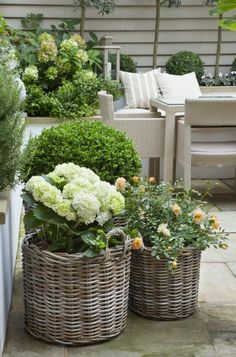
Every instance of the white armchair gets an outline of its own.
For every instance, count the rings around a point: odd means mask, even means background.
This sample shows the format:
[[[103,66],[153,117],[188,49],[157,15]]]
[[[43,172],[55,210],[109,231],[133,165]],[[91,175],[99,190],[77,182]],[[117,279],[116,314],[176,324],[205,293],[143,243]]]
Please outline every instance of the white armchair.
[[[142,158],[150,158],[150,170],[149,174],[156,177],[158,180],[159,172],[159,166],[160,158],[163,157],[164,141],[165,119],[161,117],[159,112],[153,112],[143,109],[129,109],[118,112],[114,112],[113,101],[113,96],[101,90],[98,94],[101,115],[104,122],[118,130],[126,132],[129,137],[133,140],[137,147],[137,150]]]
[[[209,98],[187,99],[185,103],[185,116],[184,120],[179,120],[177,126],[177,136],[176,157],[176,161],[181,163],[184,168],[184,184],[186,189],[191,188],[191,167],[223,167],[232,166],[236,167],[236,98],[225,98]],[[197,142],[192,140],[194,128],[205,128],[202,132],[206,131],[205,138],[201,141]],[[211,138],[211,130],[214,129],[224,133],[227,129],[227,135],[223,135],[221,139],[217,140]]]

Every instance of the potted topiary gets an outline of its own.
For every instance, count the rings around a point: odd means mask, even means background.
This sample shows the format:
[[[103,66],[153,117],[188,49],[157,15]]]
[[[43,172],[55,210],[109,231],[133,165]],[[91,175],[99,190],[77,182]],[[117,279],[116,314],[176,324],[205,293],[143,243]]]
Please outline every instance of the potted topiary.
[[[24,150],[21,160],[21,167],[20,178],[25,183],[31,176],[44,174],[51,171],[57,164],[61,164],[67,162],[72,162],[90,168],[102,179],[113,183],[120,175],[128,179],[134,175],[138,175],[141,167],[141,160],[132,141],[128,138],[126,134],[110,127],[99,121],[88,121],[78,120],[63,123],[55,127],[44,130],[41,135],[31,138]]]
[[[130,231],[134,238],[132,247],[130,291],[129,308],[142,317],[154,319],[169,320],[187,317],[196,311],[197,307],[200,263],[201,252],[211,245],[227,249],[226,238],[224,231],[220,229],[217,217],[206,213],[204,209],[204,202],[195,190],[184,191],[181,184],[177,183],[173,186],[163,183],[157,186],[153,177],[146,181],[135,177],[132,184],[126,190],[126,210],[128,215]]]
[[[170,57],[166,64],[166,69],[167,73],[178,75],[181,75],[192,72],[195,72],[197,77],[198,81],[200,81],[202,76],[204,73],[204,64],[200,57],[197,54],[190,51],[180,51]]]
[[[74,345],[89,344],[106,340],[119,334],[125,328],[127,312],[130,264],[130,254],[131,242],[121,229],[114,228],[113,216],[118,215],[124,207],[125,201],[121,193],[117,191],[116,187],[102,180],[91,170],[71,163],[56,165],[53,171],[44,176],[34,176],[26,182],[23,198],[26,202],[34,205],[34,209],[28,212],[24,218],[26,228],[35,229],[34,233],[29,234],[23,241],[23,267],[25,322],[25,328],[32,335],[43,340],[59,344]]]

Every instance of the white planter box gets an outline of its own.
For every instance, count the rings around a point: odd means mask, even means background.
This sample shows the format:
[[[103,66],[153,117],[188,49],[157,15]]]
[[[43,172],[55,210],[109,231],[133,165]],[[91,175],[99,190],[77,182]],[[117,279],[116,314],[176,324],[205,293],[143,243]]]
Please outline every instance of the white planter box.
[[[12,288],[16,256],[18,243],[20,219],[22,204],[22,200],[20,196],[21,188],[19,185],[16,189],[6,193],[0,193],[0,356],[2,353],[7,327],[8,317],[10,308],[12,292]]]

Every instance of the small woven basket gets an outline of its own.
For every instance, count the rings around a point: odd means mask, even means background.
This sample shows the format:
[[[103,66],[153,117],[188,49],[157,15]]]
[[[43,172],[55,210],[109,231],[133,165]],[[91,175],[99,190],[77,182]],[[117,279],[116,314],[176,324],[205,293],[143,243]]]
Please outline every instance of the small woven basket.
[[[196,311],[197,307],[200,266],[201,253],[198,249],[190,248],[184,249],[183,253],[177,260],[177,267],[174,274],[169,271],[166,258],[157,259],[151,256],[151,248],[144,248],[144,251],[132,251],[131,260],[131,273],[130,286],[129,307],[135,313],[146,318],[162,320],[171,320],[184,318],[192,314]]]
[[[81,345],[94,343],[109,339],[121,333],[126,325],[128,301],[130,266],[130,241],[121,230],[115,229],[112,234],[123,234],[124,244],[110,249],[105,256],[100,256],[92,258],[87,258],[80,254],[53,253],[39,248],[35,235],[28,236],[24,239],[22,247],[23,255],[23,274],[25,318],[25,328],[32,336],[50,342],[67,345]]]

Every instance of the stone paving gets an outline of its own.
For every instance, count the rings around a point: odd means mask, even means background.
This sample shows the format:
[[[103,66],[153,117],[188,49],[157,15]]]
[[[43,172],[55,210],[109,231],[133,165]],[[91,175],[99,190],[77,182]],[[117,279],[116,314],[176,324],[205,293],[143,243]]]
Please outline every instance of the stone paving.
[[[23,323],[23,298],[21,265],[20,261],[17,262],[16,269],[11,313],[9,320],[8,334],[3,355],[5,357],[55,357],[67,357],[71,356],[86,357],[236,357],[236,211],[236,195],[232,192],[233,181],[220,182],[213,190],[213,195],[209,200],[209,208],[222,218],[226,231],[231,232],[229,239],[229,249],[225,251],[211,248],[202,254],[199,300],[199,309],[194,315],[184,320],[168,322],[147,320],[129,313],[127,328],[121,335],[110,341],[98,345],[76,348],[66,348],[44,343],[34,339],[24,332]],[[204,190],[205,186],[200,180],[193,184],[195,188]]]

